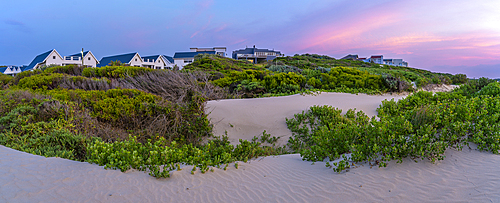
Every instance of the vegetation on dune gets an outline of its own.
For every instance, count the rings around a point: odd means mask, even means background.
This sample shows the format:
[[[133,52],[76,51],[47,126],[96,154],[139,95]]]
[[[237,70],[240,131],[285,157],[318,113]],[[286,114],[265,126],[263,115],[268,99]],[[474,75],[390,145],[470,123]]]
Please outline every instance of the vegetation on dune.
[[[305,160],[321,161],[327,158],[333,159],[344,156],[345,160],[336,164],[335,171],[341,171],[349,167],[351,162],[367,161],[384,166],[388,160],[407,158],[428,158],[432,161],[442,159],[444,150],[449,147],[461,147],[468,141],[478,143],[480,149],[494,152],[500,148],[497,132],[500,85],[489,79],[469,80],[463,75],[447,75],[409,68],[381,66],[357,61],[337,60],[326,56],[308,55],[279,58],[272,62],[254,65],[248,62],[229,59],[214,55],[198,55],[195,61],[181,71],[159,70],[126,66],[110,66],[99,68],[85,68],[78,66],[52,66],[39,70],[23,72],[13,77],[0,75],[0,84],[3,88],[0,92],[0,144],[19,150],[43,156],[54,156],[93,163],[124,171],[132,168],[149,172],[153,177],[168,177],[171,170],[179,170],[179,164],[194,165],[193,172],[199,168],[203,174],[212,167],[225,168],[232,162],[243,161],[259,156],[299,152]],[[236,146],[231,145],[225,136],[209,139],[208,143],[201,143],[202,138],[213,137],[212,126],[204,110],[207,100],[292,94],[308,91],[329,91],[359,93],[379,93],[395,91],[413,91],[413,82],[420,86],[430,83],[468,83],[451,93],[441,93],[435,94],[420,92],[399,101],[385,101],[379,109],[379,119],[369,118],[361,112],[350,110],[344,115],[333,107],[315,107],[286,121],[294,134],[286,147],[273,146],[277,139],[264,132],[262,136],[249,141],[243,140]],[[351,153],[350,158],[346,157],[345,153]]]
[[[489,84],[475,82],[470,82],[451,93],[442,93],[418,92],[398,101],[383,101],[378,111],[378,119],[368,117],[361,111],[349,110],[345,115],[341,115],[341,110],[328,106],[315,106],[287,121],[287,125],[293,134],[288,143],[291,149],[300,153],[304,160],[313,161],[333,160],[343,158],[342,160],[333,164],[335,171],[340,172],[352,166],[356,163],[367,161],[371,164],[383,167],[391,160],[402,162],[403,158],[422,159],[426,158],[432,162],[444,159],[444,153],[446,149],[451,147],[459,149],[471,142],[478,144],[478,149],[498,154],[500,149],[500,101],[498,83],[488,80],[482,79],[478,81],[489,82]],[[327,161],[327,167],[332,167],[329,163]]]
[[[326,56],[305,54],[291,57],[280,57],[271,62],[255,65],[246,62],[229,59],[214,55],[198,55],[194,62],[185,67],[184,71],[202,70],[211,74],[210,79],[214,85],[227,89],[236,97],[240,96],[246,98],[278,95],[287,95],[310,91],[320,91],[377,94],[388,92],[414,91],[416,87],[424,87],[430,84],[461,84],[467,81],[466,75],[460,74],[455,75],[438,73],[407,67],[399,67],[349,60],[339,60]]]
[[[7,86],[10,82],[11,81],[13,80],[13,77],[2,73],[0,73],[0,89],[8,88],[7,87]]]

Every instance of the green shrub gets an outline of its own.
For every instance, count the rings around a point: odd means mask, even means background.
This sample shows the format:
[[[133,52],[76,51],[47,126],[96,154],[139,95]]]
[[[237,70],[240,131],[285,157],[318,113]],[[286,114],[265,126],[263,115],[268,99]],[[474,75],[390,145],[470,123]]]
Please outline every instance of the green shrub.
[[[76,76],[82,76],[82,74],[84,67],[79,65],[68,65],[64,66],[57,66],[48,68],[42,72],[47,73],[59,73],[71,75]]]
[[[493,83],[489,83],[487,86],[483,87],[480,91],[478,91],[477,95],[485,95],[496,96],[500,95],[500,83],[496,82],[491,82]]]
[[[13,80],[13,77],[2,73],[0,73],[0,88],[1,88],[5,86]]]
[[[456,74],[451,77],[452,84],[463,84],[467,82],[467,80],[468,80],[466,75],[464,74]]]
[[[366,161],[381,167],[386,166],[387,161],[394,160],[401,162],[407,157],[414,159],[427,159],[433,162],[444,159],[444,153],[446,149],[451,147],[460,149],[469,142],[478,143],[478,149],[498,154],[500,149],[500,124],[500,97],[494,97],[487,95],[469,98],[457,93],[442,93],[418,92],[398,101],[384,101],[378,111],[379,119],[370,119],[361,112],[348,111],[345,115],[341,115],[341,111],[327,106],[319,107],[315,106],[300,114],[296,114],[293,119],[287,119],[287,125],[293,134],[289,141],[290,148],[300,153],[304,160],[317,161],[322,161],[327,158],[331,161],[340,158],[344,158],[333,166],[338,173],[350,167],[352,162],[356,163]],[[495,84],[490,84],[494,91],[498,88]],[[349,158],[345,153],[352,153]],[[331,167],[328,161],[327,166]]]
[[[38,89],[50,90],[58,87],[60,80],[61,82],[65,76],[66,78],[66,76],[60,73],[52,73],[54,74],[47,73],[43,73],[41,74],[34,75],[27,77],[25,77],[19,80],[18,85],[22,88],[26,88],[35,90]]]
[[[82,75],[86,77],[97,77],[118,78],[123,78],[127,76],[129,76],[133,77],[139,75],[143,73],[154,71],[154,69],[147,68],[143,67],[125,66],[103,66],[105,67],[95,68],[87,68],[83,69]]]
[[[277,72],[290,73],[288,72],[300,73],[302,70],[298,68],[292,66],[280,65],[272,65],[267,69],[270,71]]]
[[[198,147],[191,144],[185,145],[180,145],[175,142],[168,143],[166,140],[161,138],[155,142],[150,141],[143,144],[138,142],[136,138],[132,137],[127,140],[113,143],[106,143],[98,140],[87,146],[88,155],[87,162],[103,165],[107,168],[118,169],[125,171],[132,168],[143,171],[149,171],[150,175],[158,178],[163,177],[170,177],[170,171],[175,170],[181,170],[179,164],[183,164],[194,165],[192,173],[198,168],[204,173],[210,170],[210,167],[222,168],[226,169],[228,164],[235,161],[247,161],[252,158],[259,156],[272,155],[283,153],[282,148],[274,148],[265,146],[261,146],[261,143],[253,141],[240,140],[240,144],[235,147],[229,143],[227,137],[218,138],[210,141],[205,145]]]

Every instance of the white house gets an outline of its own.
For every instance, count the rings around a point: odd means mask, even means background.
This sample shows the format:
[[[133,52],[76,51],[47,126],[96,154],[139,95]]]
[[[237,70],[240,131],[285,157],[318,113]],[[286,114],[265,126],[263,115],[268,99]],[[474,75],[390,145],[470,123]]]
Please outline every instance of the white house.
[[[370,57],[370,62],[376,63],[379,64],[383,64],[383,55],[374,55]]]
[[[0,68],[0,72],[7,75],[14,76],[21,72],[23,67],[13,66],[8,66],[6,67],[2,67]]]
[[[154,69],[165,69],[167,66],[167,62],[163,56],[161,55],[154,55],[152,56],[148,56],[142,57],[143,61],[142,66]],[[168,63],[170,63],[169,61]]]
[[[166,68],[171,69],[175,66],[175,62],[173,58],[173,57],[168,56],[164,55],[162,55],[163,58],[166,63]]]
[[[137,52],[133,53],[125,54],[111,56],[103,57],[100,61],[98,67],[100,67],[107,66],[111,64],[111,62],[119,62],[126,65],[131,66],[142,67],[144,62],[143,60]]]
[[[99,62],[95,56],[93,55],[91,51],[85,51],[87,52],[83,52],[83,58],[82,57],[82,53],[74,54],[69,56],[65,56],[64,58],[63,65],[83,65],[89,67],[98,67],[96,66],[100,63]],[[83,59],[83,63],[82,64],[82,59]]]
[[[71,65],[69,64],[82,65],[82,59],[81,54],[75,54],[70,56],[62,57],[59,53],[55,49],[46,52],[36,56],[28,66],[21,71],[34,70],[39,68],[43,66],[56,65],[60,66],[63,65]],[[90,51],[86,51],[84,54],[86,60],[83,61],[83,65],[91,67],[96,67],[98,62],[94,55]]]
[[[404,61],[402,60],[404,59],[385,59],[383,60],[385,65],[400,66],[404,67],[408,67],[408,63]]]

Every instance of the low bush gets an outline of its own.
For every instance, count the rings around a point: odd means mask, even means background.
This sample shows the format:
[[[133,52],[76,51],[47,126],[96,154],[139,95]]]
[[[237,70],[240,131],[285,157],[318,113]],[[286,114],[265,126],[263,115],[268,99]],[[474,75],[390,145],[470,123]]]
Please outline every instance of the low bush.
[[[87,68],[83,69],[82,74],[83,76],[88,77],[97,77],[118,78],[123,78],[127,76],[133,77],[144,73],[154,71],[154,69],[147,68],[143,67],[125,66],[103,66],[105,67],[95,68]]]
[[[315,161],[322,161],[326,158],[332,161],[338,158],[344,158],[340,162],[334,163],[335,171],[340,172],[350,167],[352,162],[356,163],[365,161],[381,167],[386,166],[387,161],[394,160],[402,162],[404,158],[421,159],[428,159],[432,162],[444,159],[444,153],[447,148],[451,147],[460,149],[470,141],[478,144],[479,149],[498,154],[500,149],[500,121],[500,97],[493,97],[489,95],[482,95],[478,97],[468,98],[458,93],[440,93],[418,92],[398,101],[384,101],[378,111],[380,119],[368,118],[364,113],[349,110],[345,115],[341,115],[341,111],[327,106],[320,107],[316,106],[301,114],[296,114],[293,119],[287,119],[287,124],[293,134],[289,141],[289,146],[294,150],[300,153],[304,160]],[[350,153],[350,158],[345,154]]]
[[[4,89],[13,79],[13,77],[2,73],[0,73],[0,88]]]
[[[194,165],[192,172],[193,174],[198,167],[202,173],[209,171],[211,167],[224,168],[225,171],[229,163],[236,161],[242,161],[246,162],[250,159],[259,156],[275,155],[283,153],[283,149],[261,146],[261,142],[240,140],[240,144],[236,146],[231,145],[227,138],[223,136],[210,141],[205,145],[197,147],[190,144],[180,145],[176,142],[167,142],[165,139],[161,138],[154,142],[151,140],[143,144],[138,142],[136,138],[132,137],[124,141],[112,143],[103,142],[98,140],[89,145],[87,149],[88,153],[87,162],[103,165],[107,168],[118,169],[125,171],[132,168],[143,171],[149,171],[150,175],[158,178],[163,177],[170,177],[170,171],[175,170],[180,170],[179,164],[183,164]]]

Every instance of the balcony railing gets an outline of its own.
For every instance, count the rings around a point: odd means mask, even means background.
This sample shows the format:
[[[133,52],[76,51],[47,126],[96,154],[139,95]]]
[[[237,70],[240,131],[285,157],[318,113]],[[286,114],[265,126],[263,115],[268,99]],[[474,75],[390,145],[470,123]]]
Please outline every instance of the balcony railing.
[[[76,61],[80,61],[81,59],[81,57],[77,56],[65,56],[65,60],[67,60],[72,61],[70,60]]]

